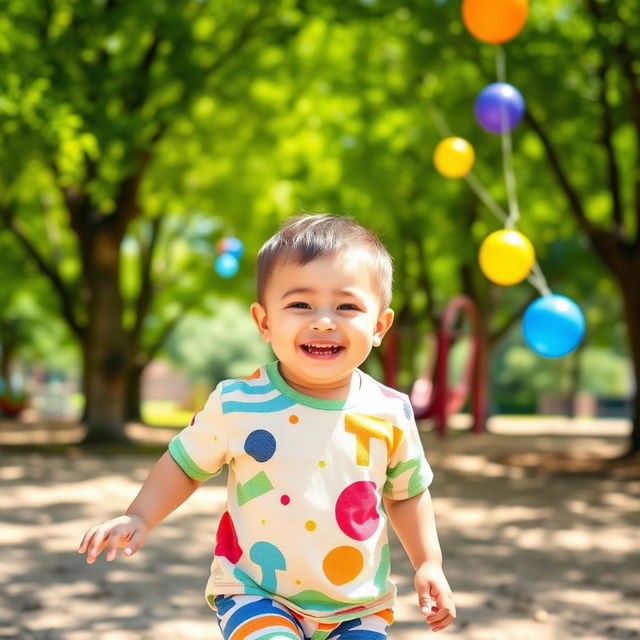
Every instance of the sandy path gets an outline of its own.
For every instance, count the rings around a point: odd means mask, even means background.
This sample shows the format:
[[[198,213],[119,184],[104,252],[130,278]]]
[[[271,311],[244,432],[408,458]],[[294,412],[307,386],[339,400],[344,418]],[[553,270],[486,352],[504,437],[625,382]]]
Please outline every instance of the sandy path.
[[[589,452],[604,456],[620,453],[624,440],[619,437],[606,438],[586,432],[579,436],[535,435],[517,437],[493,434],[480,437],[460,434],[441,442],[429,433],[424,441],[437,478],[433,488],[447,572],[459,606],[458,620],[444,638],[475,640],[529,640],[617,638],[640,638],[640,474],[559,474],[505,464],[505,456],[520,455],[519,462],[535,464],[522,454],[538,452]],[[224,479],[211,480],[154,532],[143,551],[133,559],[87,566],[74,551],[86,527],[119,513],[135,494],[154,458],[139,456],[99,456],[72,451],[70,455],[19,454],[7,447],[0,449],[0,638],[63,640],[220,640],[220,636],[202,596],[210,561],[216,524],[224,503]],[[395,542],[391,565],[400,590],[395,623],[389,636],[393,640],[416,640],[429,635],[414,606],[410,569],[401,547]]]

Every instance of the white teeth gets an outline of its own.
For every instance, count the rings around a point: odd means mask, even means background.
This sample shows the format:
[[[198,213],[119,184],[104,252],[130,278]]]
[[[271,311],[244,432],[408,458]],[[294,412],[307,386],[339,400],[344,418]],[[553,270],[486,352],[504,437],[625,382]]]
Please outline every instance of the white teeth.
[[[320,345],[310,343],[302,346],[305,350],[314,355],[326,355],[330,353],[334,354],[339,352],[342,347],[334,345]]]

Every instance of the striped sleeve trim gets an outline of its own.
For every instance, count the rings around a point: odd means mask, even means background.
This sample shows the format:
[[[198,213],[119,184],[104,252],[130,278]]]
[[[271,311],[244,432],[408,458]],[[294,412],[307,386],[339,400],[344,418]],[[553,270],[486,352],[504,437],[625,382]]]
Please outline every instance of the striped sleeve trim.
[[[180,441],[178,435],[170,441],[168,449],[171,456],[174,460],[189,477],[197,481],[203,482],[219,474],[222,470],[212,473],[207,472],[198,466],[191,458]]]

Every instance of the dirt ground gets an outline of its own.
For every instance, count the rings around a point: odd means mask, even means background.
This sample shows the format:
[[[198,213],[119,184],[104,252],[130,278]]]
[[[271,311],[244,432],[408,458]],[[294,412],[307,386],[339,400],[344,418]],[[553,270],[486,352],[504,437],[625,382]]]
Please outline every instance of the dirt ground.
[[[456,597],[459,617],[443,638],[475,640],[522,640],[640,638],[640,462],[613,465],[603,461],[623,452],[625,424],[568,423],[539,429],[540,421],[514,424],[494,421],[489,434],[478,436],[459,431],[443,441],[431,433],[424,434],[425,447],[437,477],[432,488],[445,560],[445,568]],[[87,527],[120,513],[133,497],[156,455],[95,454],[72,447],[56,453],[14,446],[25,439],[24,429],[4,423],[0,427],[0,637],[24,640],[220,640],[220,635],[202,594],[209,567],[217,521],[225,502],[224,477],[209,482],[153,532],[145,548],[132,559],[86,565],[75,549]],[[400,591],[390,640],[418,640],[430,635],[415,606],[410,566],[400,545],[393,539],[392,570]],[[33,425],[27,439],[32,443],[73,440],[82,433],[76,429],[40,429]],[[172,434],[163,430],[153,432],[159,446]],[[149,432],[132,428],[133,435],[149,436]]]

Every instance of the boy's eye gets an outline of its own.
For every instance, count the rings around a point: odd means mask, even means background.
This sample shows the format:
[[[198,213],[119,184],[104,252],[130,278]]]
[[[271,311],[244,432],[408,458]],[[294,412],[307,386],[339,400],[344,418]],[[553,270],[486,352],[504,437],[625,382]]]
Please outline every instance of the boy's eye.
[[[347,304],[341,304],[338,308],[338,310],[349,311],[357,311],[360,309],[357,305],[349,303],[345,303]]]
[[[293,302],[295,303],[290,303],[286,308],[306,309],[310,308],[309,304],[304,302]]]

